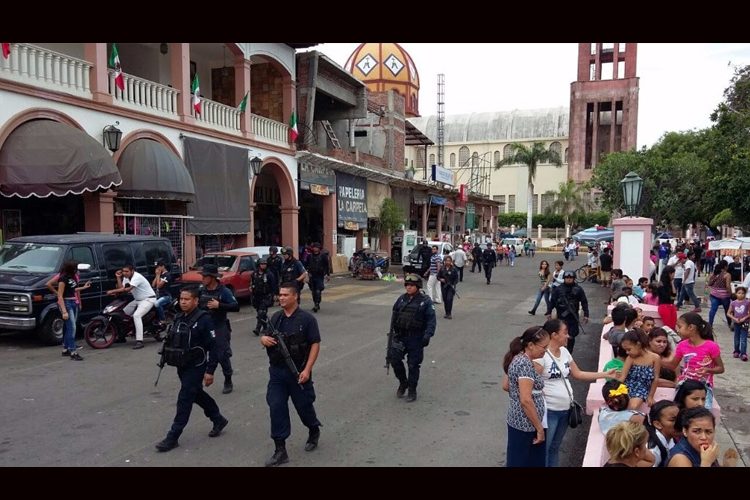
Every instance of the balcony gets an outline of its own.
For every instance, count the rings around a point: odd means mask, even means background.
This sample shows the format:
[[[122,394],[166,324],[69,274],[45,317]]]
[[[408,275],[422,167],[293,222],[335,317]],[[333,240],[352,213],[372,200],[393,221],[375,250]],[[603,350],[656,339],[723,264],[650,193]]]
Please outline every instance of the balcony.
[[[252,120],[251,128],[255,139],[284,147],[289,147],[289,129],[287,125],[255,114],[251,114]]]
[[[108,70],[109,82],[109,92],[113,97],[114,104],[132,109],[159,115],[170,118],[177,118],[177,98],[179,93],[177,89],[128,74],[122,73],[124,80],[124,90],[120,90],[115,84],[114,70]]]
[[[11,52],[8,58],[0,58],[0,77],[12,81],[87,98],[92,98],[90,86],[90,72],[92,64],[83,60],[30,44],[14,43],[11,47]]]
[[[240,112],[238,108],[225,105],[221,103],[204,98],[201,98],[201,114],[196,114],[195,109],[191,107],[193,116],[199,124],[225,132],[237,134],[240,132]]]

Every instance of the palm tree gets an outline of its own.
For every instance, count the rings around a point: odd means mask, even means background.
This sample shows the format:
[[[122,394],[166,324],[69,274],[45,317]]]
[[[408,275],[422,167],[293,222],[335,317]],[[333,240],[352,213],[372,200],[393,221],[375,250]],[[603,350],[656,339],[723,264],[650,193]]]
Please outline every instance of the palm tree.
[[[553,150],[546,149],[544,143],[540,142],[534,142],[530,148],[520,143],[514,143],[510,144],[512,154],[496,163],[495,170],[507,165],[518,164],[523,164],[528,167],[527,216],[527,225],[526,223],[527,234],[530,234],[532,221],[532,207],[533,185],[536,174],[538,164],[542,162],[549,162],[561,168],[562,162],[559,153]]]
[[[559,184],[559,191],[556,192],[552,190],[547,191],[544,195],[554,195],[555,199],[551,205],[544,211],[548,213],[556,213],[562,215],[566,225],[569,225],[581,215],[592,208],[593,203],[583,197],[587,189],[581,184],[577,184],[571,178],[565,182]]]

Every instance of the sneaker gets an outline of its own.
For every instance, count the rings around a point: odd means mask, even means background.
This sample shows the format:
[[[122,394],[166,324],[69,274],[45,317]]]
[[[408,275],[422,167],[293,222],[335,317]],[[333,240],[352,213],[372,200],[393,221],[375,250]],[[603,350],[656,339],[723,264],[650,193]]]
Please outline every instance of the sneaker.
[[[137,349],[141,349],[145,347],[143,341],[137,341],[135,345],[134,345],[132,349],[135,350]]]
[[[741,356],[741,360],[744,362],[747,362],[748,361],[748,357],[747,354],[742,354]]]
[[[78,352],[72,352],[70,355],[70,359],[72,360],[81,361],[84,359]]]
[[[70,351],[66,349],[64,350],[63,350],[61,354],[63,358],[64,357],[69,357],[70,355]]]
[[[215,421],[213,427],[207,436],[211,437],[216,437],[220,435],[222,431],[226,426],[230,422],[224,417],[220,415],[220,420]]]
[[[733,354],[733,358],[738,358],[740,357],[740,353],[738,351],[734,351]]]

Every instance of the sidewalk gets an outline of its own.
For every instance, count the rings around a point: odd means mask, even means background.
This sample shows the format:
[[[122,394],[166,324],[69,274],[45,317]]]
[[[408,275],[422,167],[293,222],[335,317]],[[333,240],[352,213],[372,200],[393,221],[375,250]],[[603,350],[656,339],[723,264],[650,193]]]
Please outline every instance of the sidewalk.
[[[721,422],[717,422],[716,433],[716,442],[720,445],[721,455],[730,447],[735,447],[740,457],[737,466],[742,467],[750,466],[750,422],[747,418],[747,409],[750,402],[750,362],[743,362],[732,357],[734,335],[726,325],[723,308],[719,307],[714,322],[714,332],[716,340],[721,349],[721,356],[725,366],[725,372],[715,376],[715,395],[722,409]],[[710,307],[708,296],[705,292],[705,273],[697,278],[695,290],[698,297],[702,297],[701,310],[701,316],[707,320]],[[678,316],[693,309],[691,304],[678,311]]]

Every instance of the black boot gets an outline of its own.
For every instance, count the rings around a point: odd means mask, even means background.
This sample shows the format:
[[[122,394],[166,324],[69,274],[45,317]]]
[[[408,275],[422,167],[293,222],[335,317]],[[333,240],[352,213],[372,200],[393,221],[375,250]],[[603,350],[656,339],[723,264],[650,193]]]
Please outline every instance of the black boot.
[[[316,312],[320,310],[320,306],[319,303],[314,303],[313,312]]]
[[[409,386],[408,388],[408,392],[406,398],[406,402],[414,402],[417,398],[417,393],[416,386]]]
[[[224,386],[222,392],[223,394],[227,394],[232,392],[233,391],[233,387],[231,375],[227,375],[229,376],[225,376]]]
[[[408,384],[406,380],[400,380],[399,386],[396,394],[398,398],[402,398],[404,395],[408,386]]]
[[[177,439],[167,436],[167,437],[155,445],[156,449],[160,452],[167,452],[179,446]]]
[[[271,467],[280,465],[284,463],[288,462],[288,457],[284,441],[275,441],[275,451],[273,455],[265,463],[265,467]]]
[[[216,437],[220,435],[222,431],[226,426],[230,422],[224,417],[219,414],[219,417],[214,423],[213,427],[207,436],[212,437]]]
[[[316,426],[309,429],[309,434],[308,439],[305,445],[305,451],[311,451],[317,448],[320,435],[320,426]]]

